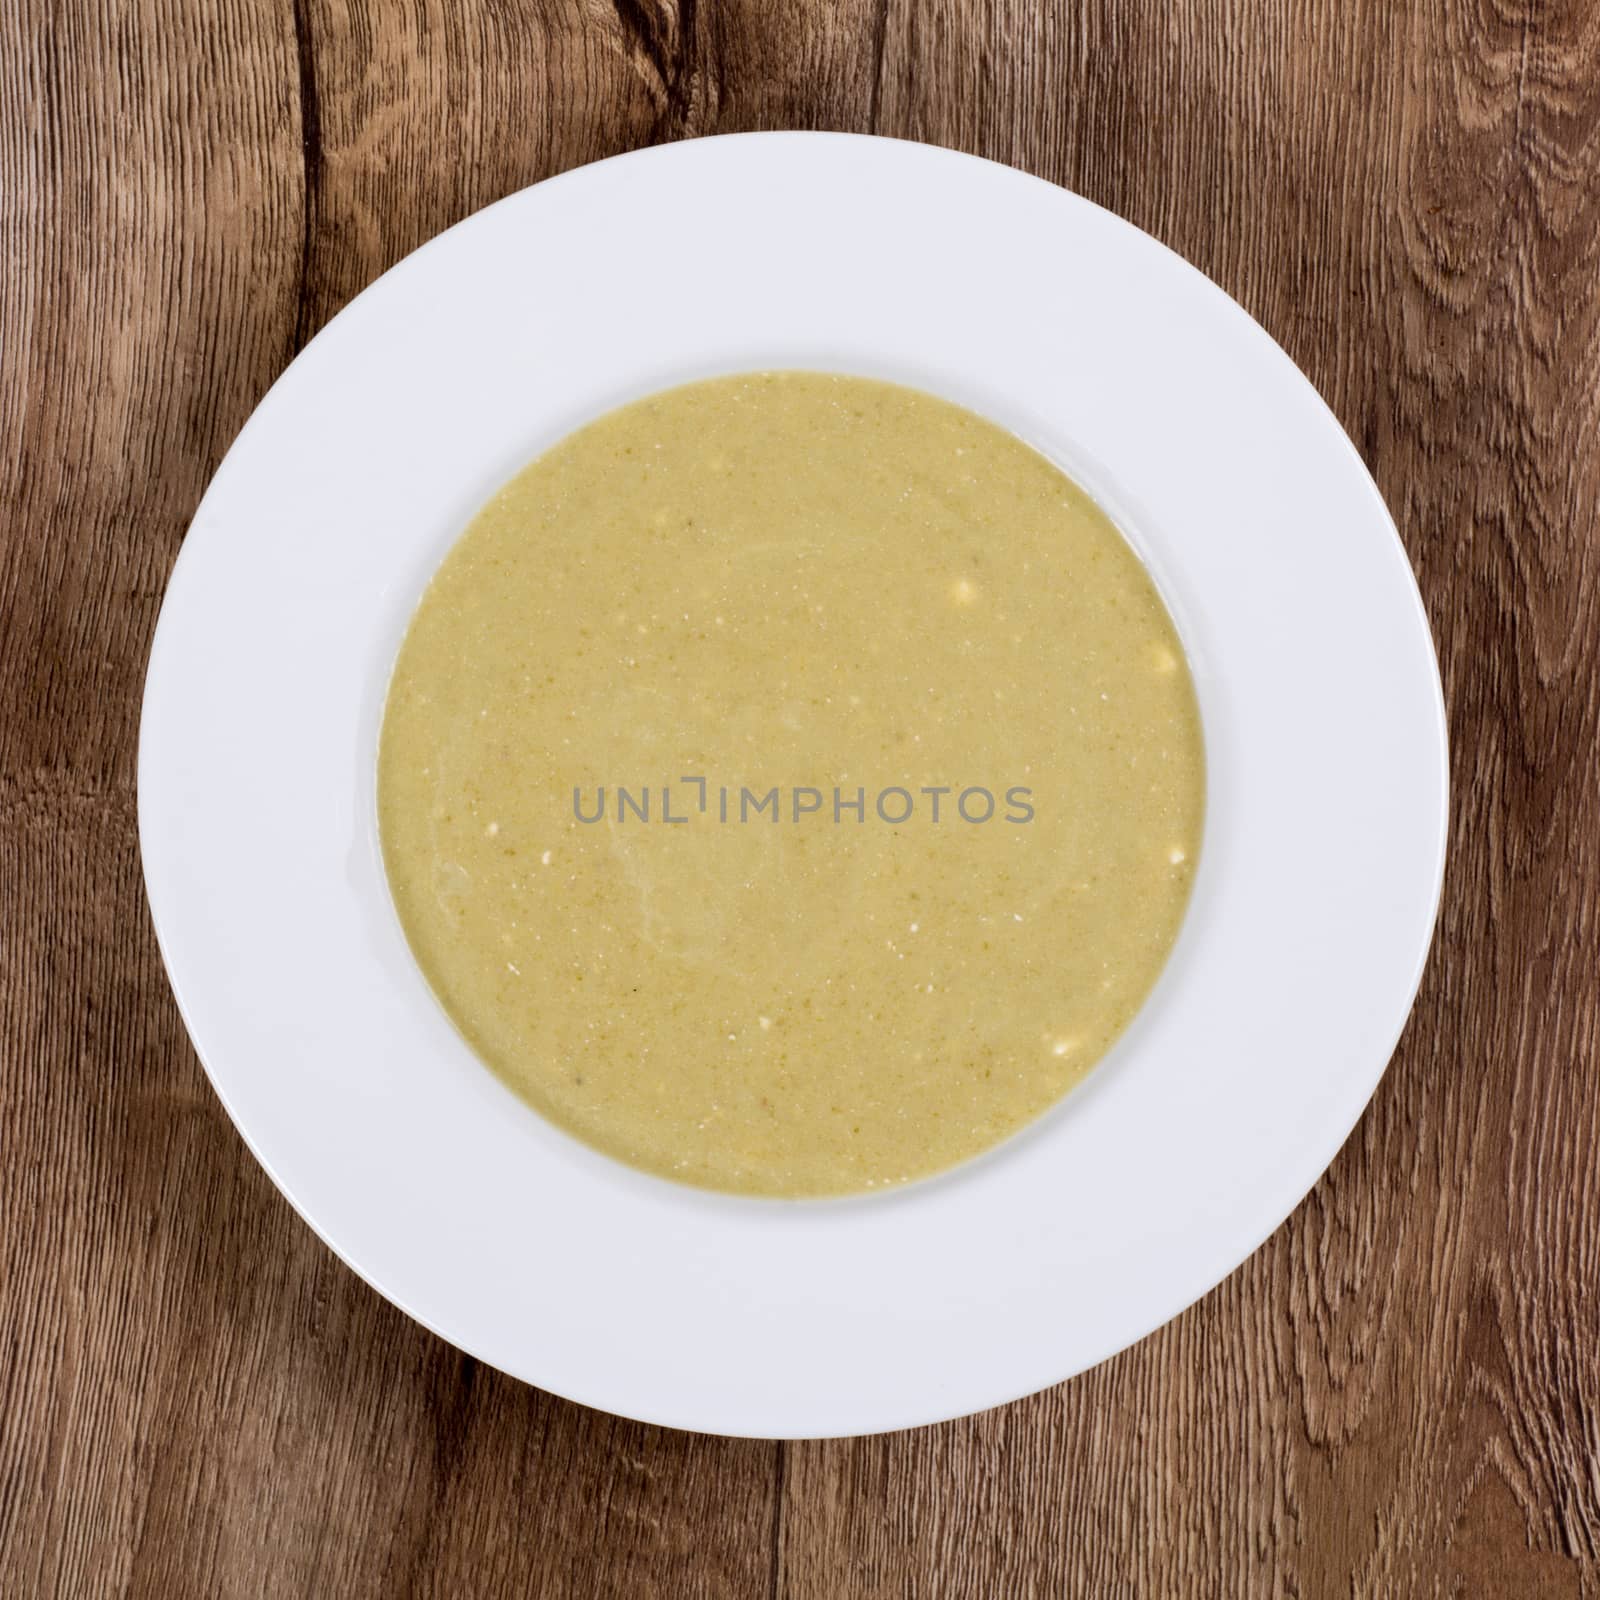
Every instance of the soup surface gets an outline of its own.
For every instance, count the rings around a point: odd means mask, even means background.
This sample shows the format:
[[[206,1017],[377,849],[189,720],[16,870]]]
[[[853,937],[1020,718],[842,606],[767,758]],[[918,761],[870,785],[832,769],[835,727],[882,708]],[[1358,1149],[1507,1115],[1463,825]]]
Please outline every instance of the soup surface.
[[[804,1197],[874,1189],[934,1173],[997,1143],[1049,1107],[1109,1048],[1150,992],[1182,922],[1202,831],[1205,759],[1193,685],[1174,627],[1147,573],[1105,514],[1042,455],[974,413],[906,387],[788,371],[711,380],[653,395],[576,431],[497,492],[447,556],[421,600],[398,657],[381,732],[378,799],[384,857],[398,913],[421,969],[459,1030],[502,1078],[560,1126],[626,1162],[696,1185]]]

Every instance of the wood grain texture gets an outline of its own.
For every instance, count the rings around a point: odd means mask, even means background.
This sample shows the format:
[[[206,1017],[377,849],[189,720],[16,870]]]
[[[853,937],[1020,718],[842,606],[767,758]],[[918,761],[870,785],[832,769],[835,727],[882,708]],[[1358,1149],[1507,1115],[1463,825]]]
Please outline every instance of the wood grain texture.
[[[1600,35],[1588,0],[1081,0],[615,0],[0,0],[0,1595],[1057,1596],[1600,1596]],[[202,1077],[163,980],[139,889],[133,784],[141,675],[164,580],[207,476],[267,385],[322,322],[403,253],[479,206],[551,173],[643,143],[715,131],[788,126],[867,129],[967,148],[1067,184],[1151,231],[1221,282],[1285,345],[1326,395],[1384,489],[1418,573],[1442,657],[1454,750],[1453,856],[1435,956],[1397,1059],[1355,1136],[1297,1214],[1237,1275],[1162,1333],[1069,1385],[976,1419],[885,1439],[787,1446],[693,1438],[606,1419],[487,1372],[407,1322],[330,1257],[252,1164]]]

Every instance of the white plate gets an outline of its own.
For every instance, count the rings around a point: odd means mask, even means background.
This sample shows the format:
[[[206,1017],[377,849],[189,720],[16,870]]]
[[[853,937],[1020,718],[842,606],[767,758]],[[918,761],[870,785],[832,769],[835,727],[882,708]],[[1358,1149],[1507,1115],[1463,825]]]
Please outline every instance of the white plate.
[[[1012,170],[932,147],[844,136],[784,134],[711,139],[634,153],[539,185],[479,213],[403,261],[340,314],[278,381],[236,441],[198,511],[167,592],[150,664],[140,748],[140,833],[155,928],[186,1023],[215,1086],[252,1151],[311,1225],[366,1280],[426,1326],[493,1365],[560,1394],[639,1419],[728,1434],[821,1437],[927,1424],[1026,1394],[1087,1368],[1173,1317],[1233,1269],[1281,1222],[1331,1160],[1374,1090],[1415,995],[1439,898],[1446,827],[1446,735],[1436,661],[1412,574],[1382,502],[1337,422],[1280,349],[1221,291],[1149,237],[1081,199]],[[696,1192],[625,1169],[552,1128],[480,1066],[433,1003],[399,932],[382,875],[374,821],[374,755],[387,671],[423,582],[481,500],[540,449],[619,401],[695,376],[758,367],[816,367],[900,379],[973,406],[1033,441],[1099,494],[1151,565],[1191,650],[1208,740],[1209,822],[1192,908],[1169,970],[1131,1031],[1081,1090],[1009,1145],[943,1178],[861,1201],[768,1203]]]

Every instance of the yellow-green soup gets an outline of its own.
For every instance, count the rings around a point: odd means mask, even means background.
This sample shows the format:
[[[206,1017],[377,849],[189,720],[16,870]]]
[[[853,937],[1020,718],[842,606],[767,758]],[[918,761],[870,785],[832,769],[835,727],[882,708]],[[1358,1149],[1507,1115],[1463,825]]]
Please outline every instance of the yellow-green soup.
[[[575,432],[502,488],[475,518],[427,587],[399,652],[381,734],[378,799],[384,857],[398,914],[423,973],[459,1029],[492,1069],[552,1121],[622,1161],[690,1183],[755,1194],[810,1196],[876,1189],[935,1173],[1002,1140],[1056,1102],[1116,1040],[1149,992],[1180,929],[1201,837],[1205,763],[1193,685],[1175,629],[1148,575],[1105,514],[1048,460],[974,413],[908,388],[854,378],[785,371],[699,382],[628,405]]]

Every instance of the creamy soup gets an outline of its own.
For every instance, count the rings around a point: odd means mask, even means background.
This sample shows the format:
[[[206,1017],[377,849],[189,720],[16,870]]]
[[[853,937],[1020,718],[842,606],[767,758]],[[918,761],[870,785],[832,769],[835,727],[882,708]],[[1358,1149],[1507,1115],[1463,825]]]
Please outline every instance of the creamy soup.
[[[1205,764],[1193,683],[1172,622],[1144,567],[1096,503],[1035,450],[972,412],[903,386],[786,371],[725,378],[663,392],[595,420],[537,459],[481,509],[428,585],[399,652],[382,728],[378,797],[384,857],[401,924],[440,1003],[485,1062],[550,1120],[616,1158],[684,1182],[759,1195],[814,1196],[875,1189],[932,1174],[996,1144],[1050,1107],[1103,1055],[1147,997],[1180,929],[1201,839]]]

